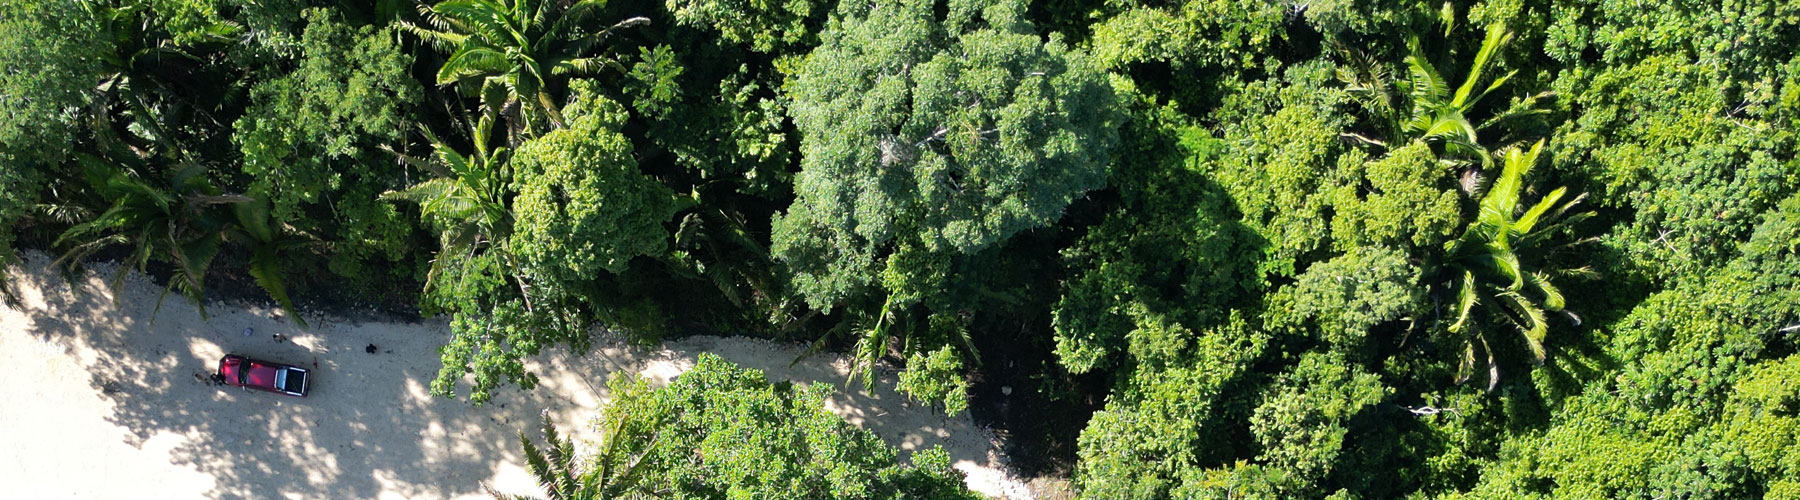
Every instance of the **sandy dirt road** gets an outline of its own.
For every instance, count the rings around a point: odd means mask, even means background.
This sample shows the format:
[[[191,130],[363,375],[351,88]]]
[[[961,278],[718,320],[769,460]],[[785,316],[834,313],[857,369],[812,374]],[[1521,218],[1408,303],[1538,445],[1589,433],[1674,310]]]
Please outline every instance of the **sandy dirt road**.
[[[235,304],[211,303],[208,320],[182,298],[171,296],[151,318],[162,288],[142,276],[128,273],[117,295],[104,283],[112,276],[110,266],[95,266],[78,293],[48,268],[49,257],[33,252],[11,275],[22,304],[0,307],[0,480],[7,498],[60,499],[268,499],[481,499],[484,484],[504,493],[534,493],[534,481],[523,467],[514,432],[532,429],[539,411],[547,411],[559,428],[581,440],[594,438],[589,423],[606,397],[605,382],[611,373],[636,373],[663,383],[691,367],[697,353],[712,352],[741,365],[764,370],[770,379],[843,384],[849,366],[837,356],[815,356],[789,367],[801,348],[742,338],[694,337],[649,350],[604,343],[582,357],[559,352],[534,360],[543,385],[535,391],[502,390],[485,406],[429,396],[427,389],[439,366],[436,349],[449,335],[443,322],[358,322],[308,317],[313,326],[303,329],[276,319],[274,311]],[[999,498],[1031,498],[1028,488],[1007,473],[991,435],[966,417],[950,418],[894,394],[890,372],[874,394],[838,391],[828,408],[906,451],[943,445],[975,490]],[[206,376],[227,352],[318,368],[312,397],[301,399],[210,385]]]

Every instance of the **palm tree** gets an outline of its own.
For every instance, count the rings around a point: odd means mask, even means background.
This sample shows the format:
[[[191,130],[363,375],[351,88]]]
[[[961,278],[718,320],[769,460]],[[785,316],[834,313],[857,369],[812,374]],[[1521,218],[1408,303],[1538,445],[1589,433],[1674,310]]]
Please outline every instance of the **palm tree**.
[[[254,198],[224,193],[210,182],[200,154],[188,145],[207,141],[208,137],[187,137],[191,132],[163,126],[185,115],[206,113],[179,79],[144,68],[210,64],[221,57],[219,49],[235,44],[242,27],[228,21],[213,21],[184,35],[192,38],[179,42],[142,21],[153,5],[140,0],[117,0],[83,4],[109,38],[111,51],[98,55],[109,71],[94,89],[95,98],[83,114],[92,141],[74,158],[84,171],[70,181],[96,197],[90,208],[68,199],[36,207],[45,217],[72,225],[54,243],[68,248],[56,261],[72,279],[88,256],[118,244],[132,247],[126,263],[111,280],[116,289],[128,269],[143,271],[152,259],[175,264],[166,292],[179,292],[203,308],[205,274],[228,238],[251,248],[251,276],[302,326],[306,325],[293,306],[280,265],[287,252],[305,245],[304,238],[270,223],[265,200],[260,209],[246,205]],[[230,204],[232,213],[221,210]]]
[[[1462,82],[1452,94],[1444,76],[1433,66],[1416,37],[1408,39],[1410,54],[1405,59],[1407,79],[1392,79],[1386,69],[1360,53],[1346,48],[1338,49],[1348,63],[1339,72],[1339,79],[1345,82],[1348,90],[1370,114],[1386,141],[1355,134],[1344,134],[1349,138],[1385,148],[1392,143],[1420,140],[1443,143],[1447,151],[1479,159],[1485,169],[1491,157],[1477,139],[1477,131],[1508,119],[1541,112],[1536,103],[1550,93],[1533,96],[1477,125],[1469,119],[1468,113],[1487,96],[1501,87],[1516,74],[1515,70],[1488,81],[1487,74],[1496,53],[1512,39],[1513,35],[1502,22],[1488,26],[1483,42]]]
[[[1451,333],[1466,334],[1458,382],[1466,381],[1474,367],[1478,350],[1486,354],[1490,391],[1499,378],[1492,347],[1477,316],[1503,318],[1519,331],[1536,364],[1541,365],[1547,355],[1543,344],[1548,330],[1547,313],[1564,312],[1565,299],[1551,280],[1551,276],[1589,276],[1593,272],[1587,268],[1528,271],[1526,265],[1544,266],[1548,252],[1593,241],[1591,237],[1556,245],[1549,240],[1594,213],[1569,213],[1586,196],[1580,196],[1561,204],[1567,188],[1556,188],[1528,209],[1520,210],[1522,179],[1536,163],[1544,143],[1541,139],[1526,152],[1514,147],[1505,151],[1503,172],[1480,201],[1478,216],[1459,238],[1448,243],[1445,269],[1451,274],[1449,287],[1455,291],[1457,318],[1448,328]]]
[[[269,294],[297,324],[303,327],[307,326],[291,299],[288,290],[285,263],[290,262],[294,252],[312,247],[319,242],[316,238],[278,221],[271,216],[268,198],[256,195],[246,202],[236,204],[232,207],[236,225],[227,231],[227,238],[249,249],[248,270],[255,282]]]
[[[221,62],[229,48],[239,43],[243,28],[235,22],[223,20],[196,20],[204,23],[179,33],[167,33],[168,26],[146,21],[154,15],[155,2],[143,0],[105,0],[82,3],[82,8],[97,22],[93,29],[105,34],[108,49],[96,55],[107,71],[95,89],[96,98],[85,114],[96,135],[94,139],[100,146],[129,146],[141,152],[154,150],[174,158],[194,156],[193,150],[183,144],[204,142],[205,138],[184,141],[181,137],[194,133],[181,127],[167,128],[162,124],[181,122],[184,116],[199,115],[208,119],[210,106],[201,103],[206,92],[194,92],[193,79],[211,65]]]
[[[525,453],[527,464],[550,500],[604,500],[642,498],[655,498],[654,492],[644,491],[637,482],[641,461],[653,451],[660,435],[647,437],[637,436],[628,437],[621,434],[630,429],[640,429],[644,426],[631,426],[630,415],[610,420],[612,427],[602,436],[603,444],[597,454],[583,463],[577,459],[572,440],[559,435],[546,412],[540,414],[540,430],[545,436],[546,446],[540,450],[521,430],[518,436]],[[629,452],[620,447],[630,439],[643,440],[648,443],[636,457],[627,462]],[[499,500],[532,500],[530,496],[501,494],[488,487],[487,492]]]
[[[633,17],[597,31],[587,29],[588,22],[605,8],[605,0],[578,0],[571,4],[555,0],[445,0],[421,11],[435,30],[404,23],[405,28],[450,54],[437,74],[438,85],[459,85],[464,92],[478,92],[488,108],[499,111],[515,104],[524,117],[514,122],[513,131],[538,129],[546,120],[552,127],[561,127],[564,122],[545,82],[551,76],[593,75],[607,68],[623,70],[617,61],[607,57],[585,55],[620,29],[649,24],[647,17]]]
[[[780,278],[772,268],[768,249],[752,234],[740,215],[716,208],[703,208],[689,213],[682,218],[674,237],[674,249],[667,260],[673,273],[692,279],[710,281],[728,301],[740,309],[753,310],[771,319],[780,317],[789,307],[781,292]]]
[[[425,134],[434,147],[434,161],[421,160],[402,154],[398,156],[411,165],[438,175],[402,190],[383,193],[381,199],[407,201],[419,204],[423,218],[438,229],[441,248],[428,274],[426,286],[429,290],[450,264],[466,262],[483,252],[497,249],[511,231],[511,216],[506,204],[511,192],[509,167],[510,151],[503,147],[490,149],[486,143],[491,134],[493,116],[482,117],[473,129],[474,154],[465,156],[426,130]]]
[[[175,271],[156,307],[158,311],[168,292],[176,291],[201,306],[202,317],[206,314],[203,305],[205,274],[221,248],[228,227],[226,219],[214,209],[221,205],[241,203],[250,199],[240,195],[223,194],[206,178],[204,167],[191,163],[180,163],[162,179],[143,179],[135,171],[86,153],[77,155],[91,187],[110,206],[104,212],[71,227],[59,236],[53,245],[68,248],[55,262],[72,281],[86,258],[99,251],[119,244],[132,248],[125,263],[112,278],[112,286],[118,289],[127,270],[143,271],[153,258],[173,264]]]
[[[1494,53],[1512,38],[1512,34],[1500,22],[1488,27],[1487,34],[1464,80],[1454,94],[1448,94],[1446,82],[1424,55],[1416,39],[1408,43],[1412,53],[1405,59],[1410,77],[1401,82],[1401,90],[1408,95],[1413,110],[1404,125],[1405,133],[1423,140],[1441,140],[1449,147],[1463,148],[1472,153],[1487,157],[1476,136],[1476,128],[1465,114],[1488,94],[1502,85],[1515,74],[1516,70],[1495,79],[1478,94],[1473,91],[1480,84]]]

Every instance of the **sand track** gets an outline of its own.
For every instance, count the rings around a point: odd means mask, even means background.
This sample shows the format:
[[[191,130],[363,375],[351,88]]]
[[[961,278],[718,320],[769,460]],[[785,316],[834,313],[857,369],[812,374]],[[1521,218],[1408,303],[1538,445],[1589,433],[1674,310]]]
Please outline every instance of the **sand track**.
[[[276,320],[268,309],[225,303],[209,304],[209,321],[180,297],[170,297],[151,321],[161,287],[132,272],[116,295],[104,284],[111,267],[95,266],[78,293],[48,268],[49,257],[30,252],[10,276],[23,304],[0,307],[0,474],[10,498],[439,499],[481,498],[484,483],[506,493],[532,493],[536,487],[522,464],[514,432],[533,427],[538,412],[547,410],[560,428],[580,439],[593,439],[588,423],[604,399],[607,376],[624,371],[664,382],[692,366],[696,354],[709,351],[741,365],[764,370],[770,379],[823,382],[842,387],[849,366],[837,356],[814,356],[789,367],[801,348],[744,338],[693,337],[649,351],[607,342],[581,357],[557,351],[533,360],[544,382],[536,391],[501,390],[486,407],[427,395],[427,387],[440,365],[435,350],[449,335],[443,322],[358,322],[310,317],[311,329]],[[1027,488],[1007,473],[992,437],[966,417],[950,418],[896,395],[889,372],[873,394],[837,391],[828,408],[907,451],[943,444],[975,490],[1000,498],[1031,498]],[[204,376],[227,351],[318,368],[312,397],[299,399],[209,385]]]

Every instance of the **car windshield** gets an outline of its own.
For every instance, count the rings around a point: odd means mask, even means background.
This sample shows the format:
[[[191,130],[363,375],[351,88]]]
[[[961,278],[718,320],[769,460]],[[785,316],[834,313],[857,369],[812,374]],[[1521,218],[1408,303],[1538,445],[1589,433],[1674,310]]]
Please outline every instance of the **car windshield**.
[[[302,394],[307,374],[306,370],[294,368],[290,368],[284,371],[285,375],[282,380],[282,390],[295,394]]]

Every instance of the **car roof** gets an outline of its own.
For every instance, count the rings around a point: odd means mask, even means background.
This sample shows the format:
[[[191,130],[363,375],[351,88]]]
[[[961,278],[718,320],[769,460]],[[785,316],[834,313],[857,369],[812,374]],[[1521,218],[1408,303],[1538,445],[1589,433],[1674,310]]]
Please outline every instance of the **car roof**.
[[[235,378],[239,376],[239,370],[242,370],[242,376],[245,384],[268,388],[277,388],[277,377],[282,368],[287,368],[289,365],[256,359],[234,354],[229,354],[223,360],[221,370],[224,376]],[[235,359],[236,363],[231,362]]]
[[[276,367],[267,365],[257,364],[252,364],[247,371],[247,379],[249,383],[262,387],[275,387],[278,374],[280,370]]]

